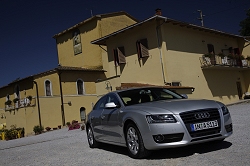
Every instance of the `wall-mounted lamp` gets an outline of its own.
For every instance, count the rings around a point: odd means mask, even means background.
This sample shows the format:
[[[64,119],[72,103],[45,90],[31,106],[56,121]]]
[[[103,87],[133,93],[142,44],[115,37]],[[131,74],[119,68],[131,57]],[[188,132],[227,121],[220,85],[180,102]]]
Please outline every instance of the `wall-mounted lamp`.
[[[110,82],[109,81],[105,81],[106,87],[105,89],[109,90],[109,88],[112,92],[112,87]]]
[[[68,103],[62,103],[64,104],[68,104],[70,107],[72,105],[71,101],[66,102]]]

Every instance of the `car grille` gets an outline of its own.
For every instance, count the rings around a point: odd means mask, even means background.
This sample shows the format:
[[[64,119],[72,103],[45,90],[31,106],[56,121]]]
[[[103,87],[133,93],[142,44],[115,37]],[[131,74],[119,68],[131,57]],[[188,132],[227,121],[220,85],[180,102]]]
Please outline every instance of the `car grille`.
[[[198,137],[206,136],[220,133],[221,125],[220,115],[218,109],[214,108],[210,109],[195,110],[181,113],[180,112],[180,117],[181,117],[186,127],[189,132],[189,133],[193,138]],[[205,122],[213,121],[216,120],[217,120],[218,124],[218,127],[207,129],[195,131],[192,131],[191,126],[193,124]],[[201,114],[203,114],[201,113],[209,113],[209,117],[198,118],[194,115]]]

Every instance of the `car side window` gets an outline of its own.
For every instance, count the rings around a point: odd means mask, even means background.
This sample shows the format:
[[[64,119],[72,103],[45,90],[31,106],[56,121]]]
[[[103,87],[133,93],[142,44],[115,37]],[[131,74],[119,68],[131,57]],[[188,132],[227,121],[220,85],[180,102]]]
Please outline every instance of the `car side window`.
[[[120,106],[121,105],[118,99],[114,94],[109,94],[111,95],[108,95],[107,99],[107,103],[114,102],[115,104]]]
[[[100,109],[104,109],[105,107],[106,102],[107,104],[106,100],[107,102],[107,96],[105,96],[101,98],[95,105],[93,109],[96,110]]]

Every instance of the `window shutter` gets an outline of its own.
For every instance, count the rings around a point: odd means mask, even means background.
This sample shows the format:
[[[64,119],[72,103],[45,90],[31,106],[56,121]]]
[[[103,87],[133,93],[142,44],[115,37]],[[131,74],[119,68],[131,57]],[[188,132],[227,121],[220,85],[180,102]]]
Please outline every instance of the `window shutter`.
[[[136,45],[137,51],[138,59],[142,58],[141,55],[140,46],[140,42],[138,41],[137,40]]]
[[[140,42],[140,47],[141,51],[140,49],[141,53],[141,57],[143,58],[144,57],[148,57],[149,56],[149,52],[147,48],[142,44]]]
[[[118,66],[118,54],[117,49],[113,49],[114,59],[114,65],[117,66]]]
[[[148,45],[147,39],[141,39],[141,40],[137,42],[138,56],[138,58],[142,58],[147,57],[149,56]]]
[[[126,60],[125,55],[124,47],[118,47],[117,49],[118,59],[118,63],[121,64],[126,64]]]

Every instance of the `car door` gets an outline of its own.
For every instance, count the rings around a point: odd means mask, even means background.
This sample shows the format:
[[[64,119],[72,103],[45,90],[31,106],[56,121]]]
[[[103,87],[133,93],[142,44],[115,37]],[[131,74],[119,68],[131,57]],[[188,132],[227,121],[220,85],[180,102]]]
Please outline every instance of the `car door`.
[[[107,98],[107,96],[105,96],[100,99],[99,100],[95,105],[92,111],[91,112],[90,117],[89,117],[91,121],[91,123],[94,135],[97,140],[100,139],[101,139],[103,133],[102,130],[102,121],[101,117],[103,110],[104,110]]]
[[[107,141],[113,142],[117,142],[119,143],[121,139],[121,127],[119,127],[119,125],[118,118],[121,111],[121,104],[115,94],[111,94],[107,96],[107,103],[113,102],[118,106],[115,108],[104,108],[104,109],[101,116],[102,120],[103,136],[102,138],[106,140]]]

